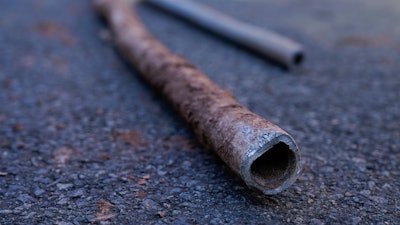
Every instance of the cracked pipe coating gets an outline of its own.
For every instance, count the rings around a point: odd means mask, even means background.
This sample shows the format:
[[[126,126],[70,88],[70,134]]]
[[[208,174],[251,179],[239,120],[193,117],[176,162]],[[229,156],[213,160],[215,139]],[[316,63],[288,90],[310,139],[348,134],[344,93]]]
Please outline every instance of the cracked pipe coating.
[[[94,4],[99,14],[106,18],[112,30],[118,48],[126,58],[140,73],[145,80],[161,92],[182,116],[192,127],[199,140],[205,145],[216,152],[230,168],[240,175],[248,186],[260,190],[266,194],[275,194],[280,192],[291,185],[295,180],[300,171],[300,153],[293,139],[287,133],[277,126],[251,112],[235,100],[231,93],[219,87],[182,57],[174,55],[148,33],[129,5],[121,0],[94,0]]]

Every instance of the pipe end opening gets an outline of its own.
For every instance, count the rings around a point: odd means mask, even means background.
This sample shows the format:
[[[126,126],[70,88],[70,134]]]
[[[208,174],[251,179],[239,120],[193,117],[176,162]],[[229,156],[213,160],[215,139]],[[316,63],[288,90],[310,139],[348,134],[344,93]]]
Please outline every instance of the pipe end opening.
[[[256,159],[251,165],[250,172],[253,179],[258,184],[269,188],[274,189],[280,186],[294,174],[296,169],[296,157],[295,153],[291,150],[289,146],[283,142],[279,142],[273,146],[267,151]]]
[[[297,66],[298,65],[302,64],[302,63],[304,60],[304,54],[301,52],[296,52],[298,53],[294,54],[293,59],[293,64]]]

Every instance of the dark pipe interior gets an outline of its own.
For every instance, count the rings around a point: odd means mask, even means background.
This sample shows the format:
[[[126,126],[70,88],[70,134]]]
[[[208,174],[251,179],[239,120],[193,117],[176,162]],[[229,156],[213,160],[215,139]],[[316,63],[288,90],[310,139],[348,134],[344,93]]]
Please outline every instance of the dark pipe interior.
[[[279,186],[295,171],[296,163],[295,153],[289,148],[289,146],[282,142],[279,142],[266,152],[255,160],[251,166],[251,173],[255,181],[261,185],[266,186],[271,188],[275,188]]]
[[[300,65],[303,61],[304,59],[304,55],[300,52],[299,52],[295,54],[293,58],[293,61],[294,65]]]

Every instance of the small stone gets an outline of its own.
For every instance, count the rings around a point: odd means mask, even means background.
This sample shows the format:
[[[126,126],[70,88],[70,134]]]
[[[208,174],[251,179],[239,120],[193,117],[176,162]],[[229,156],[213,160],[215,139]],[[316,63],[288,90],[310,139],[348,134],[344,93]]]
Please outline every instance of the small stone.
[[[310,204],[314,202],[314,200],[312,199],[308,199],[307,203]]]
[[[364,190],[360,191],[360,194],[365,196],[368,197],[371,193],[371,191],[367,190]]]
[[[75,201],[76,206],[79,207],[85,207],[90,203],[84,199],[79,199]]]
[[[185,202],[183,202],[182,201],[181,206],[184,206],[188,208],[195,208],[196,206],[196,204],[189,201]]]
[[[352,193],[348,192],[347,191],[344,195],[347,197],[352,197],[354,195]]]
[[[91,220],[92,222],[101,221],[101,223],[102,223],[116,216],[113,214],[111,212],[115,205],[106,200],[103,199],[96,202],[96,210],[95,217]]]
[[[39,188],[35,190],[34,193],[35,196],[38,197],[44,193],[45,191],[42,189]]]
[[[144,185],[148,182],[144,179],[140,179],[138,182],[139,185]]]
[[[28,202],[32,202],[35,200],[28,194],[22,194],[18,196],[17,199],[18,200],[24,203]]]
[[[192,180],[187,182],[186,182],[185,186],[190,188],[195,186],[198,182],[194,180]]]
[[[185,160],[184,162],[183,160],[182,166],[185,167],[189,167],[193,164],[189,161]]]
[[[157,173],[159,176],[163,176],[167,174],[167,172],[166,171],[158,170]]]
[[[323,225],[326,224],[321,221],[321,220],[314,218],[312,219],[311,219],[309,224],[312,225]]]
[[[297,186],[293,187],[296,192],[298,193],[302,193],[303,189],[301,187]]]
[[[54,213],[53,213],[49,211],[45,211],[44,214],[46,217],[50,218],[54,217]]]
[[[179,193],[183,190],[180,188],[174,188],[170,190],[170,194],[174,194]]]
[[[70,183],[64,184],[61,183],[57,184],[57,186],[58,190],[62,191],[60,190],[66,190],[73,186],[74,185]]]
[[[165,212],[161,211],[160,211],[156,214],[161,218],[165,217]]]
[[[359,217],[354,217],[351,219],[352,223],[350,224],[355,225],[359,224],[359,221],[360,223],[362,219]]]
[[[338,125],[340,123],[339,119],[335,118],[330,121],[331,125]]]
[[[151,199],[146,199],[144,200],[143,201],[143,205],[145,209],[150,210],[156,210],[160,207],[159,204]]]
[[[0,176],[7,176],[8,174],[9,173],[0,171]]]
[[[25,219],[33,218],[32,217],[37,213],[34,212],[30,212],[23,217]]]
[[[180,193],[179,196],[181,198],[188,201],[192,199],[192,196],[190,194],[183,192],[184,193]]]
[[[22,205],[15,208],[14,207],[13,213],[22,213],[20,212],[25,211],[31,207],[33,205],[29,204],[26,203]]]
[[[0,210],[0,214],[9,214],[13,213],[13,210]]]
[[[370,199],[377,203],[382,204],[387,204],[388,202],[388,200],[382,197],[378,196],[371,196]]]
[[[376,187],[375,182],[371,181],[368,181],[368,186],[370,190],[376,189],[374,188]]]
[[[352,161],[353,161],[355,166],[361,171],[364,172],[366,169],[366,160],[362,158],[358,158],[354,157],[353,159],[352,157]]]
[[[71,149],[66,147],[62,147],[58,149],[53,153],[53,162],[59,166],[65,166],[66,164],[70,159],[74,151]]]
[[[216,224],[215,225],[219,224],[223,224],[224,223],[220,220],[222,219],[216,218],[214,218],[210,220],[210,224],[214,224],[212,225]]]
[[[333,173],[334,172],[334,168],[330,166],[325,166],[321,168],[321,172],[328,173]]]
[[[145,191],[141,190],[139,191],[135,194],[136,197],[142,199],[146,197],[147,193]]]
[[[63,198],[56,203],[59,205],[64,205],[70,200],[67,198]]]
[[[205,187],[203,186],[196,186],[195,189],[197,191],[205,191]],[[236,186],[235,187],[235,188],[239,187],[240,188],[242,187]],[[236,188],[235,190],[237,190]]]
[[[77,189],[77,190],[70,192],[68,196],[72,198],[80,197],[80,196],[84,195],[84,190],[82,189]]]
[[[55,221],[55,225],[73,225],[73,223],[61,221],[57,221],[56,223]]]
[[[108,176],[112,178],[119,178],[119,176],[113,173],[109,173]]]
[[[329,195],[329,199],[336,200],[343,198],[345,196],[342,194],[335,194],[330,196]]]

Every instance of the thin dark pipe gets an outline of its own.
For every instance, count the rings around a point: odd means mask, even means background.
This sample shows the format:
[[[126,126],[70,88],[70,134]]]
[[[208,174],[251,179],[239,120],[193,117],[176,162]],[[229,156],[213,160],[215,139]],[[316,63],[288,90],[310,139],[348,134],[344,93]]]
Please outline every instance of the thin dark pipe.
[[[303,47],[299,44],[274,32],[246,23],[237,20],[213,9],[195,2],[188,0],[144,0],[144,2],[176,15],[189,21],[201,27],[225,38],[233,42],[251,50],[267,58],[288,68],[291,68],[301,64],[304,58]]]

